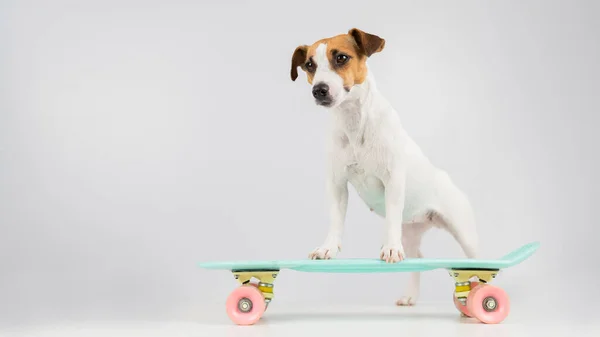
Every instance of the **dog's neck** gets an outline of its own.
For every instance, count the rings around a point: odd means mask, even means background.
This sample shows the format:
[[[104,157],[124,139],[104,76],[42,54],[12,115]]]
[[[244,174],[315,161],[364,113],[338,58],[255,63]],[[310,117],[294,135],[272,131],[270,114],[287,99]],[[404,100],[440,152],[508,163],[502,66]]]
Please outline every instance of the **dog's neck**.
[[[333,120],[336,127],[345,133],[350,142],[362,141],[364,136],[365,127],[369,120],[376,116],[379,112],[384,101],[377,89],[373,76],[369,71],[364,82],[353,87],[344,101],[334,108],[330,109]]]

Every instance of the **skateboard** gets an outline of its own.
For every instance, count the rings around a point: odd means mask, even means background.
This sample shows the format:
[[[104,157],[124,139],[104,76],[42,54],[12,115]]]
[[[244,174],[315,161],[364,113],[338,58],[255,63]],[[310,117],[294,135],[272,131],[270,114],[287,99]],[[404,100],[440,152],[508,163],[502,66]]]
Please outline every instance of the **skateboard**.
[[[538,241],[523,246],[498,259],[470,259],[466,258],[452,259],[408,258],[396,263],[387,263],[378,259],[366,259],[362,258],[346,259],[311,260],[226,261],[201,263],[200,268],[229,270],[241,285],[229,294],[226,301],[226,311],[230,319],[237,325],[252,325],[259,321],[274,297],[273,284],[280,271],[286,269],[302,272],[345,273],[371,273],[420,272],[438,269],[446,269],[455,282],[453,301],[461,315],[474,318],[485,324],[496,324],[502,322],[508,315],[510,308],[509,298],[504,290],[489,283],[497,276],[500,270],[519,264],[531,256],[539,247]]]

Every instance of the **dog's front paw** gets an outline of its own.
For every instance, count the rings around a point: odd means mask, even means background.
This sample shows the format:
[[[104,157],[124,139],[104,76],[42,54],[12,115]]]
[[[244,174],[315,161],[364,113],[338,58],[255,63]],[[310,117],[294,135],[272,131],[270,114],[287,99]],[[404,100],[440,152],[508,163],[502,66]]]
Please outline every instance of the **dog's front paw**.
[[[380,259],[387,262],[388,263],[395,263],[404,260],[404,253],[403,248],[401,244],[395,245],[387,245],[387,244],[382,247],[380,254]]]
[[[319,247],[314,250],[309,254],[309,258],[313,260],[318,259],[332,259],[336,257],[340,249],[340,247],[336,245],[326,245]]]

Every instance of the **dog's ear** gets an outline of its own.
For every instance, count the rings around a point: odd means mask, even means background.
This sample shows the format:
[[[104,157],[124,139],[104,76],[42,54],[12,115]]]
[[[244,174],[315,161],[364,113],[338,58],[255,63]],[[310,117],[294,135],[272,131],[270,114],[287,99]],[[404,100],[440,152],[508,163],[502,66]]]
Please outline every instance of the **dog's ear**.
[[[308,49],[308,46],[304,45],[301,45],[296,48],[293,54],[291,62],[291,77],[292,81],[296,80],[298,76],[297,68],[305,63]]]
[[[381,38],[378,36],[364,32],[356,28],[352,28],[354,29],[349,30],[348,34],[353,37],[357,44],[361,52],[365,54],[368,57],[375,53],[382,51],[385,45],[385,39]]]

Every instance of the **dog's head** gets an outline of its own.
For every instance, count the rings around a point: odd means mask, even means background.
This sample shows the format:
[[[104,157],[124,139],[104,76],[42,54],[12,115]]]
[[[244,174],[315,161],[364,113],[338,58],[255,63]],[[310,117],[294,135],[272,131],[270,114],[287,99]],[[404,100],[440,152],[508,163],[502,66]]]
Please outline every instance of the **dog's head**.
[[[345,100],[353,87],[364,82],[367,75],[366,59],[373,54],[382,51],[386,41],[379,37],[354,28],[347,33],[319,40],[310,46],[302,45],[296,48],[292,56],[291,69],[291,78],[294,82],[298,76],[297,68],[301,67],[307,76],[308,83],[312,85],[312,94],[317,104],[326,107],[335,107]]]

